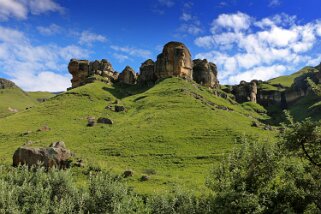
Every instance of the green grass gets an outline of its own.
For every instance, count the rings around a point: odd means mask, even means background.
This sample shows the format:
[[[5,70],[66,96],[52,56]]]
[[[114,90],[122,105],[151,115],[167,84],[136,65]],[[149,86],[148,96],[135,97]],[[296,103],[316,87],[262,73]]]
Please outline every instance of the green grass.
[[[304,74],[312,72],[316,72],[318,71],[317,69],[313,67],[308,66],[303,68],[299,71],[290,75],[282,76],[269,80],[268,82],[273,85],[279,85],[279,84],[286,88],[292,87],[291,86],[294,82],[295,78],[296,78]]]
[[[134,86],[109,85],[99,82],[86,85],[56,96],[46,102],[39,104],[33,108],[5,118],[0,119],[0,164],[11,164],[12,156],[16,148],[29,140],[33,141],[35,146],[46,146],[52,142],[62,140],[76,155],[84,160],[87,166],[98,166],[104,169],[109,169],[115,173],[120,174],[127,169],[134,170],[134,176],[126,181],[138,192],[150,194],[157,192],[168,191],[178,186],[200,192],[207,191],[204,185],[205,180],[213,166],[218,164],[221,158],[240,144],[235,140],[245,135],[268,140],[274,141],[275,132],[263,130],[259,128],[251,127],[252,121],[267,118],[240,105],[215,96],[207,89],[178,78],[169,78],[160,82],[151,88],[141,88]],[[88,116],[107,117],[114,121],[114,125],[105,125],[99,124],[93,127],[86,127]],[[104,108],[114,103],[116,99],[127,108],[127,112],[118,113]],[[155,171],[148,182],[140,182],[139,178],[148,171]],[[47,124],[52,130],[44,133],[35,130]],[[27,135],[21,135],[27,131],[33,131]]]
[[[262,106],[256,103],[250,102],[244,102],[246,103],[242,103],[241,106],[247,110],[249,111],[253,111],[259,113],[267,113],[267,110]]]
[[[47,92],[37,91],[35,92],[27,92],[28,95],[33,99],[38,102],[40,101],[38,100],[41,100],[46,99],[46,100],[51,98],[57,95],[53,94],[55,93]]]
[[[34,106],[37,102],[27,94],[20,89],[18,88],[9,88],[7,89],[0,89],[0,118],[13,114],[13,113],[9,111],[9,108],[16,109],[19,111],[23,111],[28,107]]]

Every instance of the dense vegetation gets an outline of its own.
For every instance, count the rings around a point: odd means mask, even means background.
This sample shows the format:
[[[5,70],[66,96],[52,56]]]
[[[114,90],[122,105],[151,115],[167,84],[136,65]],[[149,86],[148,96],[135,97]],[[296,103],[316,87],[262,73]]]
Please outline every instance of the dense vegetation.
[[[46,172],[42,169],[29,169],[22,167],[16,168],[0,167],[0,213],[7,213],[93,213],[321,213],[321,168],[319,164],[321,159],[320,144],[321,139],[320,124],[309,120],[302,122],[294,122],[289,119],[289,124],[284,126],[279,142],[274,144],[252,140],[243,139],[242,146],[227,157],[219,166],[215,167],[208,177],[206,185],[209,189],[209,193],[198,196],[187,192],[175,191],[168,194],[150,196],[138,195],[124,184],[121,178],[96,168],[92,168],[85,173],[86,185],[78,185],[74,182],[71,171],[58,171],[54,169]],[[306,151],[302,146],[306,146]]]

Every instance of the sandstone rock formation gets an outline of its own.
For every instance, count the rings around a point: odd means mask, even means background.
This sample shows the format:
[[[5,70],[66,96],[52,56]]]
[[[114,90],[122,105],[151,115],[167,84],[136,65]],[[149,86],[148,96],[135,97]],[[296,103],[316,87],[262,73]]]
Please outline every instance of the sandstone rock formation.
[[[74,88],[85,84],[91,82],[95,80],[94,75],[102,76],[101,77],[102,79],[107,82],[112,81],[116,81],[118,77],[118,76],[117,72],[115,72],[112,66],[106,59],[102,59],[101,61],[96,60],[92,62],[91,62],[87,60],[83,60],[71,59],[68,66],[69,73],[72,74],[73,77],[71,81],[72,84],[72,88]]]
[[[258,91],[257,89],[257,85],[255,81],[251,81],[250,90],[250,101],[256,103],[257,103],[257,95]]]
[[[188,49],[183,43],[177,42],[168,42],[164,47],[162,53],[157,56],[157,59],[155,67],[155,72],[157,79],[159,79],[174,76],[185,77],[191,79],[192,79],[192,63],[190,51]]]
[[[62,168],[66,168],[70,162],[69,160],[72,156],[70,150],[66,149],[64,142],[56,142],[52,144],[47,148],[39,148],[23,147],[19,147],[15,152],[13,156],[13,166],[18,166],[19,164],[24,165],[26,165],[30,167],[34,165],[35,166],[36,166],[40,163],[42,163],[44,167],[48,168],[55,167]]]
[[[241,103],[250,101],[256,103],[257,101],[257,92],[258,94],[257,85],[257,81],[255,80],[253,80],[249,83],[245,81],[241,81],[239,85],[233,86],[232,92],[234,95],[237,102]]]
[[[147,85],[149,86],[154,84],[157,79],[156,75],[155,74],[155,63],[153,60],[149,59],[142,63],[142,64],[140,68],[140,74],[138,80],[139,84],[143,85]]]
[[[13,82],[2,78],[0,78],[0,89],[16,88],[18,88]]]
[[[209,62],[205,59],[201,60],[202,59],[197,59],[193,60],[193,80],[199,84],[212,88],[216,88],[219,87],[219,82],[217,78],[217,68],[215,64],[211,62]]]
[[[118,78],[119,80],[119,82],[127,84],[131,84],[132,85],[136,83],[137,79],[136,73],[135,72],[130,66],[126,66],[124,70],[120,73]]]

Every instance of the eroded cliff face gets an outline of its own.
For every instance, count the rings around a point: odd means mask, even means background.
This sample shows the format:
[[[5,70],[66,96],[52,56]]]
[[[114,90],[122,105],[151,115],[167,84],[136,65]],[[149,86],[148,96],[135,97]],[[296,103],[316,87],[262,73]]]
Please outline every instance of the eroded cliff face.
[[[192,63],[190,51],[188,49],[183,43],[177,42],[168,42],[164,47],[162,53],[158,55],[155,67],[155,74],[157,78],[158,79],[175,76],[189,78],[187,79],[192,79],[193,72],[192,69]]]
[[[256,80],[252,80],[251,82],[241,81],[239,85],[233,86],[232,91],[232,92],[234,95],[237,102],[241,103],[250,101],[256,103],[257,101],[257,97],[258,89],[257,85],[258,81]]]
[[[142,63],[142,64],[140,68],[140,74],[138,78],[138,83],[142,85],[147,85],[149,86],[154,84],[157,79],[155,72],[155,62],[151,59],[149,59]]]
[[[115,72],[111,64],[105,59],[92,61],[84,60],[71,59],[68,66],[68,70],[69,72],[72,76],[71,82],[72,84],[72,88],[78,87],[87,83],[91,82],[95,80],[94,75],[101,76],[102,80],[106,81],[107,82],[116,81],[118,77],[118,76],[117,72]]]
[[[218,88],[219,86],[219,82],[217,78],[217,74],[218,74],[216,65],[214,63],[206,61],[208,60],[206,59],[202,59],[204,60],[199,59],[195,59],[194,61],[193,59],[193,80],[199,84],[212,88]]]
[[[131,85],[136,84],[137,78],[135,71],[129,66],[126,66],[124,70],[120,73],[118,78],[119,82],[126,84],[130,84]]]

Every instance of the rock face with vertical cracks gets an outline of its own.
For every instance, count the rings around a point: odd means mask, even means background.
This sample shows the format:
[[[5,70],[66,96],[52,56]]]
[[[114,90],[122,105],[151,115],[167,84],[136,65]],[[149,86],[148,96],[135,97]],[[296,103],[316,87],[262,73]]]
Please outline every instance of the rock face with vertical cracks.
[[[135,84],[136,84],[137,78],[135,71],[129,66],[126,66],[124,70],[120,73],[118,78],[119,80],[119,82],[132,85]]]
[[[149,59],[142,63],[142,64],[140,68],[140,74],[138,79],[138,83],[141,85],[147,85],[149,86],[154,84],[157,79],[156,75],[155,74],[155,63],[153,60]]]
[[[257,95],[258,91],[257,86],[257,82],[256,80],[252,80],[250,83],[243,81],[241,81],[239,85],[233,86],[233,88],[232,92],[235,96],[237,102],[241,103],[250,101],[256,103],[257,101]]]
[[[209,63],[206,59],[200,60],[202,59],[197,59],[193,60],[193,80],[199,84],[212,88],[218,88],[219,86],[219,82],[217,78],[217,74],[218,74],[216,65],[214,63],[210,62]]]
[[[155,67],[155,72],[157,79],[158,79],[175,76],[189,78],[187,79],[192,79],[193,72],[192,69],[192,63],[190,51],[188,49],[183,43],[177,42],[168,42],[164,47],[162,53],[158,55]]]

